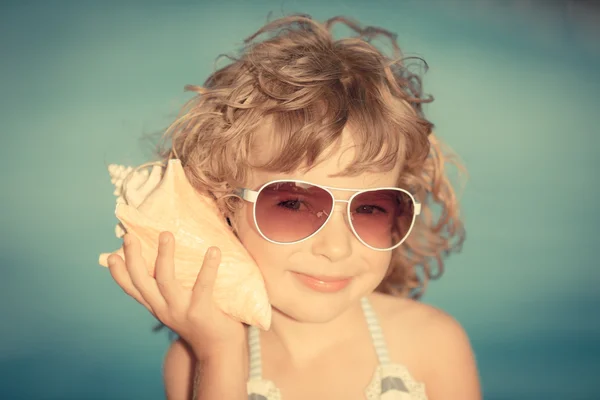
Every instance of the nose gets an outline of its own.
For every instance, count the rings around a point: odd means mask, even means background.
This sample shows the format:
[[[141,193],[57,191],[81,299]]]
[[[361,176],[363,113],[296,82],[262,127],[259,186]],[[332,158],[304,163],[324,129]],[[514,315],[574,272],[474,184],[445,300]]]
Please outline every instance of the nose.
[[[312,249],[313,254],[325,256],[332,262],[336,262],[344,259],[348,257],[352,254],[352,240],[353,234],[346,220],[345,204],[335,206],[330,218],[322,229],[313,239]]]

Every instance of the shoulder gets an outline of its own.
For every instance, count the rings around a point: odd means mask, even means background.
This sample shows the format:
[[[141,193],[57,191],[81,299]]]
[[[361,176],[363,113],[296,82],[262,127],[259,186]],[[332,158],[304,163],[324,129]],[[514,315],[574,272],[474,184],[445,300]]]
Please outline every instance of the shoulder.
[[[416,369],[418,376],[426,385],[428,396],[431,400],[442,398],[459,398],[467,400],[477,400],[481,399],[479,378],[474,353],[468,336],[462,325],[449,314],[433,306],[410,299],[378,294],[374,299],[374,305],[378,304],[381,313],[382,323],[388,339],[392,355],[398,354],[401,359],[407,359],[408,369]]]
[[[447,313],[431,305],[407,298],[388,295],[380,293],[373,293],[370,299],[380,319],[394,331],[413,335],[418,333],[419,337],[423,334],[434,335],[441,329],[448,330],[456,334],[465,334],[465,333],[460,323]]]
[[[169,400],[191,399],[192,394],[195,366],[195,358],[191,350],[184,340],[179,339],[172,343],[166,352],[163,364],[163,377],[166,395]]]

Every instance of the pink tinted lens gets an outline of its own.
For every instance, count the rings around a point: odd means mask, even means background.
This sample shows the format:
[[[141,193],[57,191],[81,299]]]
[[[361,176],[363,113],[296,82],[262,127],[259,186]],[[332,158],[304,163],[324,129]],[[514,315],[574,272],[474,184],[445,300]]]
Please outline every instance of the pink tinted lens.
[[[255,204],[255,216],[258,227],[265,237],[273,241],[283,243],[289,243],[304,239],[314,233],[325,223],[333,208],[333,200],[331,195],[323,189],[312,185],[293,182],[278,182],[269,185],[261,190]]]
[[[378,249],[389,249],[405,239],[412,224],[414,216],[414,204],[411,197],[403,191],[386,189],[361,193],[355,197],[350,205],[352,224],[358,236],[367,244]]]

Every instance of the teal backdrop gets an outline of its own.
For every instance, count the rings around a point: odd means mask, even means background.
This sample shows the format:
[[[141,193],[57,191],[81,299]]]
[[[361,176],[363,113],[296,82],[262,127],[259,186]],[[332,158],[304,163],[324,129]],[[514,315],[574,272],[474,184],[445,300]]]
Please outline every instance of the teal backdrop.
[[[558,1],[543,4],[509,1],[280,1],[57,1],[0,2],[0,167],[2,171],[0,265],[0,398],[10,400],[164,399],[160,365],[169,340],[166,332],[152,334],[153,318],[113,282],[107,270],[97,264],[98,253],[116,249],[114,199],[106,163],[140,165],[150,155],[141,137],[164,129],[188,96],[183,91],[184,84],[201,84],[212,70],[217,55],[232,52],[273,13],[273,17],[295,12],[309,13],[320,20],[341,14],[395,31],[405,54],[422,56],[430,66],[424,82],[425,91],[437,99],[425,109],[440,135],[461,155],[471,174],[462,198],[468,237],[461,254],[450,257],[444,277],[432,283],[424,300],[453,314],[468,330],[478,359],[485,396],[488,400],[599,399],[600,347],[600,275],[596,252],[599,247],[598,180],[600,64],[598,9],[583,9]]]

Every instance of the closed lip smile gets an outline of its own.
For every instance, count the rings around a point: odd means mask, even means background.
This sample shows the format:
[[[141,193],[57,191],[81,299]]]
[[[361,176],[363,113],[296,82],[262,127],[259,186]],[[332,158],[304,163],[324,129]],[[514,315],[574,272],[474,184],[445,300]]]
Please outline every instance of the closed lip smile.
[[[310,275],[297,272],[293,272],[297,279],[305,286],[315,291],[325,293],[334,293],[342,290],[348,286],[352,280],[352,277],[337,277],[318,275]]]
[[[339,277],[335,277],[320,275],[304,274],[306,273],[295,272],[297,273],[322,282],[335,282],[344,281],[350,279],[352,278],[350,277],[341,276]]]

